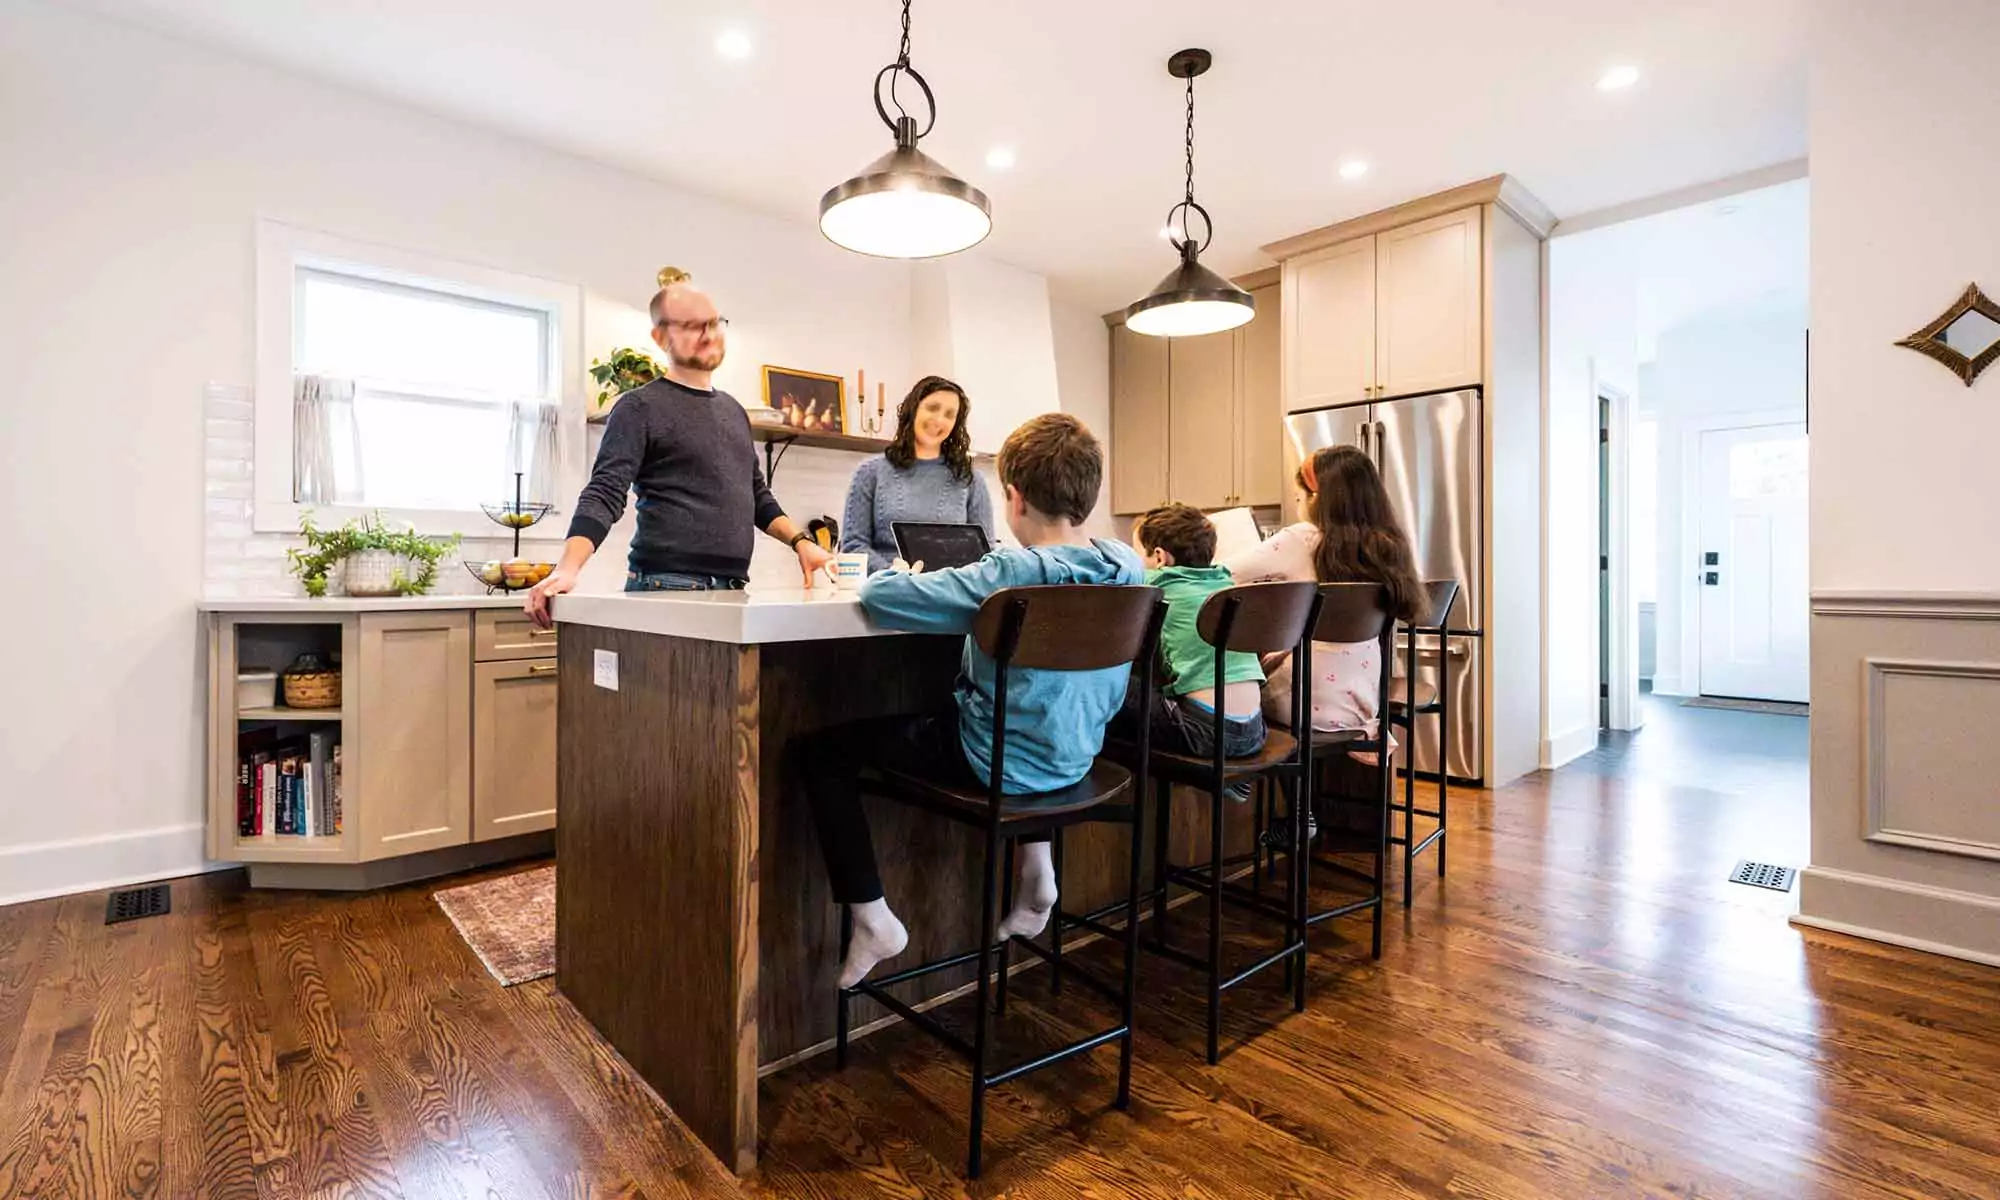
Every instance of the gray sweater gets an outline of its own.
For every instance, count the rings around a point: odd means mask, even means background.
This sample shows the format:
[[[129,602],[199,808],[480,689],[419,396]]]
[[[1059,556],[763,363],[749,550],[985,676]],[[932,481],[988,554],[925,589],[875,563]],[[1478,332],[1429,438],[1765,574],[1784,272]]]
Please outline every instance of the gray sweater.
[[[973,523],[982,527],[991,540],[995,532],[989,493],[976,471],[969,480],[958,480],[943,459],[917,459],[908,467],[898,468],[879,455],[864,461],[852,477],[841,526],[841,550],[868,553],[870,573],[888,568],[897,552],[891,522],[906,521]]]
[[[608,421],[590,480],[581,493],[569,529],[569,536],[586,536],[597,547],[623,513],[628,489],[637,493],[637,528],[630,547],[629,568],[638,573],[677,572],[747,579],[755,532],[783,514],[759,467],[745,409],[726,392],[696,390],[663,378],[621,396]]]

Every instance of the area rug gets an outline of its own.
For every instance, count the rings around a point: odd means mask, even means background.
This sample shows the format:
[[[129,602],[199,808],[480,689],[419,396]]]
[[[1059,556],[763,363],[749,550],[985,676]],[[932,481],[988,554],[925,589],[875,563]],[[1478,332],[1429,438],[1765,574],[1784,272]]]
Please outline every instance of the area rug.
[[[555,968],[555,866],[551,865],[440,891],[433,896],[475,954],[502,986],[510,986],[552,975]]]
[[[1682,700],[1682,707],[1739,711],[1804,717],[1809,716],[1810,709],[1807,703],[1786,702],[1699,696]]]

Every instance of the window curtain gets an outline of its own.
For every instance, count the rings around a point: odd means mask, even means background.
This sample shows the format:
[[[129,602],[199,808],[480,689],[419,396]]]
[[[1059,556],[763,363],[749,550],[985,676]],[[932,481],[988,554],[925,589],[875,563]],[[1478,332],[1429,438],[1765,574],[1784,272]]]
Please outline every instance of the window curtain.
[[[297,375],[294,381],[294,476],[293,499],[304,504],[360,503],[364,492],[359,455],[359,430],[354,403],[355,387],[354,381],[319,375]]]
[[[558,452],[559,404],[532,400],[517,400],[512,403],[508,454],[512,469],[525,472],[524,499],[552,503]]]

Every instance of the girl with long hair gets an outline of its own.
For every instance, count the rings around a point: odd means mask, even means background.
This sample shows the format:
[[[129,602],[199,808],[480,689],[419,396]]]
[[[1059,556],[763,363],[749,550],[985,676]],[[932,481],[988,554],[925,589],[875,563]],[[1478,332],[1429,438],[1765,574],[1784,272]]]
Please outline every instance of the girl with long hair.
[[[972,523],[983,527],[990,541],[995,531],[990,495],[972,467],[968,424],[970,403],[963,390],[951,380],[933,375],[920,379],[898,405],[896,433],[884,453],[861,464],[852,478],[841,525],[840,550],[868,553],[870,573],[888,568],[898,554],[892,528],[895,521]]]
[[[1324,447],[1300,465],[1297,481],[1305,494],[1308,519],[1283,528],[1267,540],[1225,562],[1236,584],[1271,580],[1380,583],[1386,589],[1392,617],[1403,622],[1418,618],[1426,599],[1408,539],[1391,510],[1386,490],[1374,463],[1354,445]],[[1313,644],[1312,721],[1316,731],[1371,728],[1379,711],[1379,644],[1372,642]],[[1266,722],[1289,726],[1292,691],[1291,661],[1288,654],[1271,664],[1263,699]]]

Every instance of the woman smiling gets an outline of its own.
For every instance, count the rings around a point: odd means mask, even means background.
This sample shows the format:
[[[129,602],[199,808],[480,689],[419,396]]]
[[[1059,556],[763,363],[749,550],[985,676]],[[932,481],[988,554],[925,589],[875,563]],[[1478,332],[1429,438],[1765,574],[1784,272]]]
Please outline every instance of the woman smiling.
[[[980,526],[991,539],[994,527],[990,496],[972,467],[968,432],[969,402],[957,384],[938,376],[926,376],[917,382],[899,404],[895,436],[881,456],[867,460],[854,472],[841,525],[841,551],[868,553],[870,573],[888,568],[896,557],[893,521],[972,523]]]

